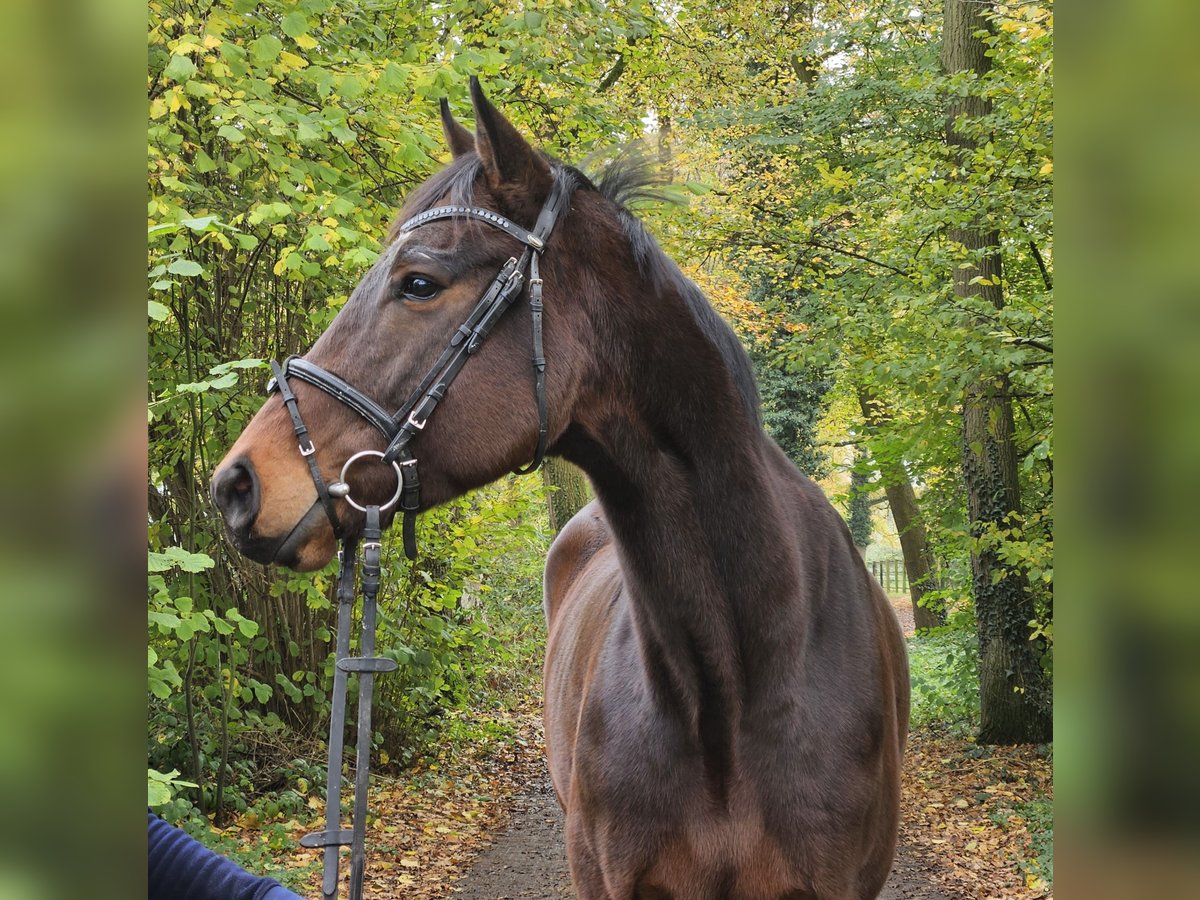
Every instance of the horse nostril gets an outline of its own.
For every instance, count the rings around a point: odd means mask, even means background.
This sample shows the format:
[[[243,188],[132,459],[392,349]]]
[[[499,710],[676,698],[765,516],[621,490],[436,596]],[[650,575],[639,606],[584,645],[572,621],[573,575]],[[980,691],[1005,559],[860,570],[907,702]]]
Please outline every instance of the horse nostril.
[[[253,465],[249,460],[241,459],[232,462],[215,474],[212,483],[212,493],[214,501],[229,527],[235,531],[247,531],[257,515],[259,503],[259,484]]]

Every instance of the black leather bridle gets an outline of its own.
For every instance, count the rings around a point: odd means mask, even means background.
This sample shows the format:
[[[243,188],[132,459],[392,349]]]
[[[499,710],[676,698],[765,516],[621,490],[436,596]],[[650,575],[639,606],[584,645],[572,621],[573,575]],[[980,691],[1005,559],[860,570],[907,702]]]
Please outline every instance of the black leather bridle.
[[[543,306],[539,262],[549,237],[568,204],[577,183],[570,172],[555,168],[552,188],[533,229],[529,231],[494,211],[472,206],[440,206],[414,216],[403,223],[398,232],[401,236],[434,221],[449,219],[475,219],[501,230],[525,245],[520,258],[512,257],[503,266],[461,326],[456,330],[442,354],[396,413],[392,414],[351,384],[302,357],[288,357],[282,365],[272,360],[273,377],[267,385],[268,393],[278,390],[290,415],[301,453],[307,461],[318,495],[336,535],[341,536],[343,530],[332,500],[348,497],[349,489],[344,478],[327,486],[317,466],[314,447],[287,379],[292,376],[319,388],[351,408],[389,440],[380,460],[398,466],[399,506],[404,515],[403,532],[405,554],[415,560],[415,516],[419,509],[420,482],[411,442],[423,430],[448,388],[503,314],[520,295],[527,280],[532,329],[534,383],[540,430],[533,461],[516,472],[524,475],[540,467],[547,446],[548,430],[542,326]]]
[[[406,557],[416,559],[415,518],[420,506],[420,484],[411,442],[424,428],[456,377],[527,283],[533,340],[532,359],[540,433],[532,462],[517,474],[530,473],[540,466],[548,444],[548,422],[542,330],[542,283],[538,263],[554,227],[567,208],[577,183],[572,173],[555,168],[552,189],[531,232],[493,211],[473,206],[441,206],[413,216],[398,229],[403,235],[431,222],[447,219],[474,219],[500,229],[525,245],[520,257],[508,259],[429,371],[394,415],[349,383],[302,357],[290,357],[281,364],[273,360],[268,392],[278,391],[291,418],[300,453],[306,460],[321,504],[339,541],[338,626],[331,704],[325,830],[303,836],[302,846],[325,849],[322,894],[328,900],[338,896],[339,847],[351,847],[349,900],[361,899],[365,867],[365,832],[369,778],[373,677],[397,668],[395,660],[374,655],[377,592],[380,584],[381,513],[399,502]],[[317,387],[348,406],[384,435],[388,442],[385,451],[363,450],[345,460],[338,480],[327,485],[316,462],[316,450],[288,380],[296,378]],[[357,674],[359,681],[354,809],[351,829],[341,829],[340,791],[348,675]],[[398,482],[394,495],[384,503],[361,505],[351,498],[346,474],[358,459],[371,455],[392,466]],[[360,656],[349,655],[358,542],[347,537],[334,503],[338,498],[364,513]]]

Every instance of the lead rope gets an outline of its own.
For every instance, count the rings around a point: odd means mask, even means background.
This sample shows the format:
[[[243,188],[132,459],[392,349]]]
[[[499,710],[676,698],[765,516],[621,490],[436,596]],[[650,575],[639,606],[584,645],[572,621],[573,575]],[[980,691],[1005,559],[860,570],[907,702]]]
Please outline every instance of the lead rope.
[[[349,900],[361,900],[365,865],[365,841],[371,741],[371,716],[374,675],[396,670],[397,664],[393,660],[374,656],[377,613],[376,599],[380,582],[381,538],[379,506],[367,506],[363,538],[363,563],[361,585],[363,599],[360,656],[350,656],[350,635],[355,597],[354,581],[357,558],[357,543],[347,541],[339,552],[338,599],[338,628],[331,704],[327,780],[326,826],[324,831],[302,836],[300,845],[310,848],[324,848],[323,900],[337,900],[341,846],[351,847]],[[341,828],[341,774],[344,752],[344,735],[348,676],[353,673],[358,675],[359,689],[356,746],[356,778],[351,830]]]

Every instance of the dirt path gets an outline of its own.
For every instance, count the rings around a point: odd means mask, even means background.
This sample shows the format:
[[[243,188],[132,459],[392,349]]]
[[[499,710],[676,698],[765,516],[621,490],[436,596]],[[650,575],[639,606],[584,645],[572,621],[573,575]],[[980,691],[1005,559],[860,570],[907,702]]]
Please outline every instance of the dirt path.
[[[563,840],[563,818],[547,778],[543,779],[529,792],[517,799],[510,826],[475,862],[464,878],[456,883],[453,896],[467,900],[558,900],[575,896],[570,884],[569,872]],[[895,867],[880,900],[958,900],[954,896],[932,887],[925,868],[901,847]]]

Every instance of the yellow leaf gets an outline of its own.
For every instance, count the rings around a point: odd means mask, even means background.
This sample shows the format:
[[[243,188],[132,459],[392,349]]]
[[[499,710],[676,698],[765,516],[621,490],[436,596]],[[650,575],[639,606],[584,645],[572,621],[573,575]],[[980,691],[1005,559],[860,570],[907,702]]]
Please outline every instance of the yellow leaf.
[[[294,39],[297,45],[303,49],[310,50],[315,48],[319,43],[309,34],[302,34],[295,38]]]
[[[402,858],[399,865],[410,868],[420,868],[420,862],[414,858]]]
[[[307,66],[308,62],[300,56],[291,53],[287,51],[281,51],[279,56],[281,67],[287,69],[299,69]]]
[[[151,101],[149,111],[149,115],[150,119],[156,119],[160,118],[167,113],[167,103],[160,97]]]
[[[1043,164],[1039,170],[1039,175],[1048,175],[1052,174],[1053,170],[1053,162],[1048,160]]]

